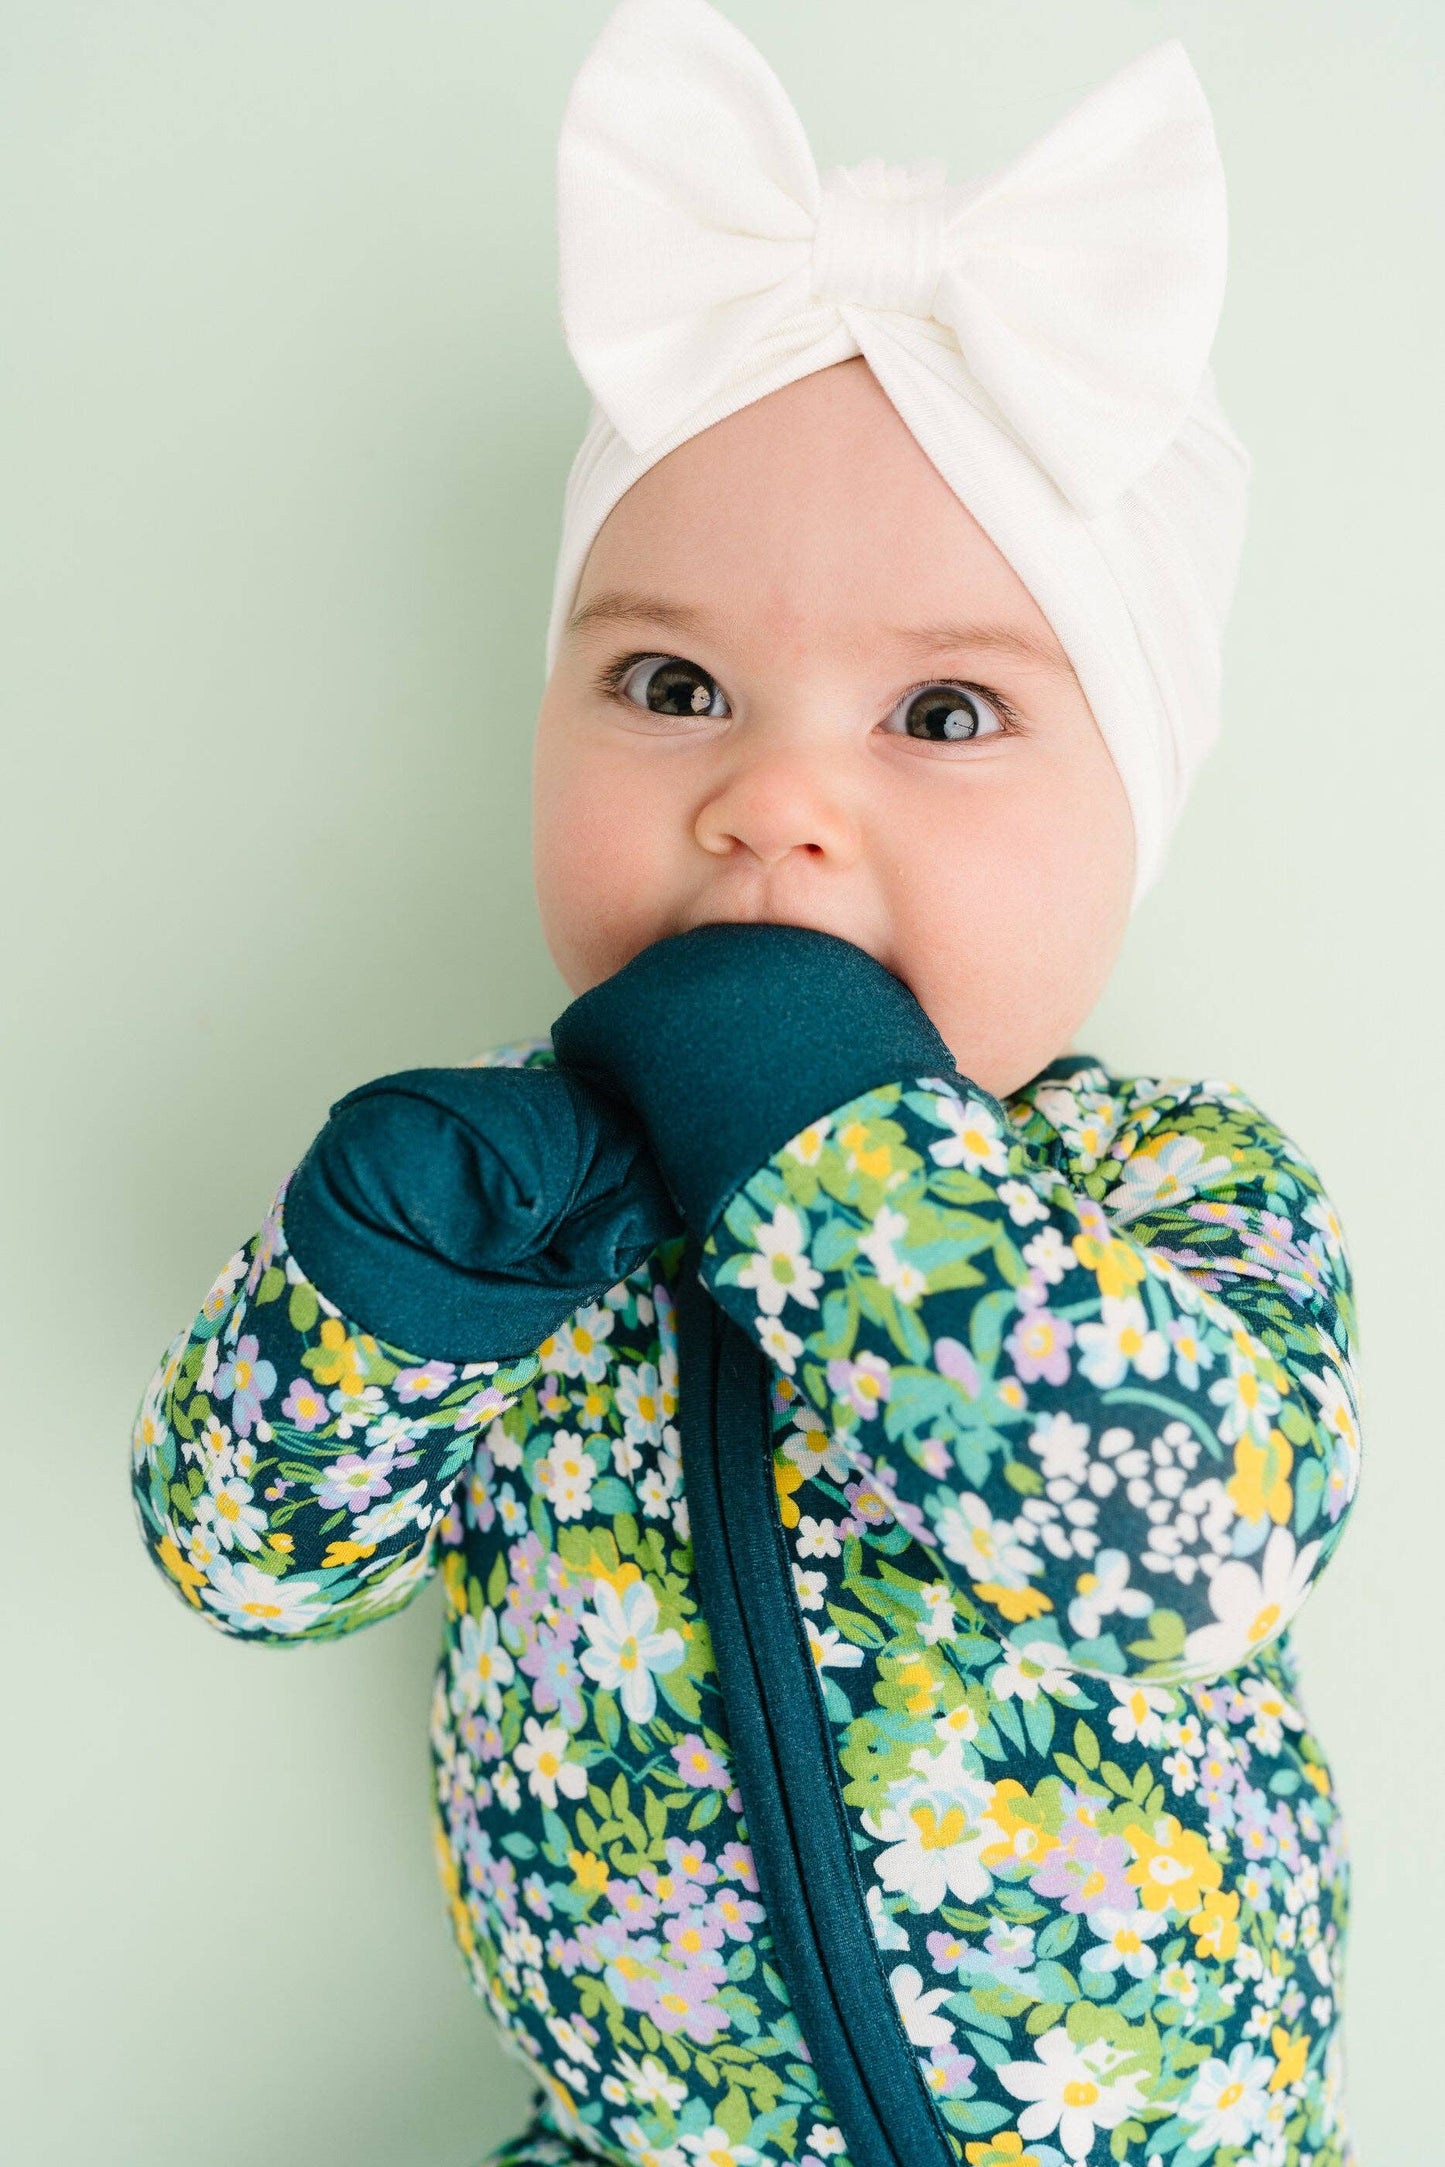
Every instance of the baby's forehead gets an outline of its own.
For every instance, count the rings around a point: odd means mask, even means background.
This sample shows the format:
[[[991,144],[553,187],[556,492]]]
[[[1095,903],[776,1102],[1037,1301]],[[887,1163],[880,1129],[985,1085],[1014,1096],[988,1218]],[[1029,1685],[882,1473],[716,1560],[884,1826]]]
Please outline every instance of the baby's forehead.
[[[583,603],[603,589],[645,592],[703,611],[729,612],[775,630],[810,628],[840,640],[964,624],[1008,627],[1059,662],[1063,644],[1015,568],[909,432],[866,366],[849,361],[803,378],[699,431],[646,470],[612,507],[592,545],[579,594]]]

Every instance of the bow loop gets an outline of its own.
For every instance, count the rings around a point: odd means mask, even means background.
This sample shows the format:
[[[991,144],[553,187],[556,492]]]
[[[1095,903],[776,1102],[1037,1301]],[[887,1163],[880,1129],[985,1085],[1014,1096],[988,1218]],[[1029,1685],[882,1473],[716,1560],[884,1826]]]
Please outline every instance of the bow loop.
[[[1003,420],[1081,516],[1103,513],[1165,453],[1200,391],[1223,299],[1226,255],[1225,183],[1205,93],[1177,37],[1142,54],[1088,94],[1010,166],[950,188],[941,158],[894,167],[875,157],[820,177],[800,121],[776,75],[742,33],[705,0],[621,0],[579,69],[563,117],[558,146],[559,296],[567,345],[598,405],[633,449],[645,453],[735,385],[780,383],[839,357],[838,338],[875,313],[899,331],[899,315],[943,326],[963,357],[962,394]]]

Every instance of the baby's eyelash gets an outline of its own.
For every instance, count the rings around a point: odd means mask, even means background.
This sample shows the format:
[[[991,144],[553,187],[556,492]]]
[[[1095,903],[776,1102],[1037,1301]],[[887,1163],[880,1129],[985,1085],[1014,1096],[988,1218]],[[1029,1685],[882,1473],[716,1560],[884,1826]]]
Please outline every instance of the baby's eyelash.
[[[606,694],[617,695],[628,674],[643,660],[652,659],[654,655],[661,656],[661,651],[650,650],[621,655],[605,665],[596,678],[597,689]],[[666,659],[685,659],[679,657]]]
[[[610,697],[622,697],[621,689],[627,677],[640,662],[656,659],[685,662],[688,658],[672,655],[660,650],[644,650],[621,655],[603,666],[595,681],[598,691]],[[941,677],[923,680],[900,695],[900,700],[906,700],[933,684],[956,685],[971,693],[977,693],[997,709],[1006,727],[1014,730],[1022,720],[1019,711],[993,688],[973,681]]]

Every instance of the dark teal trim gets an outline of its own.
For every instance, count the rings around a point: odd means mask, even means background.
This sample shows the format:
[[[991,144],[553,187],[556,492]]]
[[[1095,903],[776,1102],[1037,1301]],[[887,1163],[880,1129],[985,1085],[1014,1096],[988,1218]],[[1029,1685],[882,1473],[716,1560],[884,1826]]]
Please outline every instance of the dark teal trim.
[[[867,1909],[812,1653],[798,1608],[773,1478],[769,1363],[699,1283],[699,1245],[688,1240],[678,1289],[679,1417],[685,1490],[698,1587],[714,1648],[732,1755],[763,1901],[794,2010],[853,2167],[955,2167],[955,2161],[893,1999]]]

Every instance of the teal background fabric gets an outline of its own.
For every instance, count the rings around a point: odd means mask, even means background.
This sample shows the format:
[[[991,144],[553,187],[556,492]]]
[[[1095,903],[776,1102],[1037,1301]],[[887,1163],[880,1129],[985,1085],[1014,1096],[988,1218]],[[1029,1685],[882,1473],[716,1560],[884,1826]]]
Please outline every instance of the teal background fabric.
[[[604,0],[541,8],[510,0],[269,0],[205,11],[178,0],[11,0],[0,28],[5,297],[2,381],[7,913],[4,1700],[6,1904],[0,2078],[5,2146],[37,2167],[248,2164],[261,2129],[274,2167],[465,2167],[524,2120],[529,2092],[458,1966],[438,1892],[425,1811],[426,1706],[441,1614],[435,1590],[382,1630],[291,1655],[223,1643],[171,1604],[134,1539],[124,1442],[139,1380],[344,1091],[383,1072],[452,1061],[545,1027],[567,997],[544,952],[527,884],[527,765],[562,480],[586,412],[553,319],[550,188],[557,115]],[[1302,1615],[1296,1639],[1355,1837],[1350,2094],[1367,2160],[1432,2161],[1437,2003],[1418,1981],[1445,1937],[1445,1893],[1430,1809],[1444,1779],[1434,1647],[1442,1475],[1435,1347],[1444,1284],[1430,1170],[1443,1053],[1433,954],[1442,908],[1438,493],[1445,342],[1440,286],[1445,22],[1428,0],[903,0],[734,0],[728,11],[779,67],[825,161],[959,144],[959,164],[1008,156],[1106,71],[1172,31],[1185,37],[1217,113],[1231,191],[1231,276],[1218,353],[1222,398],[1258,458],[1251,529],[1228,649],[1225,733],[1083,1044],[1123,1068],[1234,1075],[1311,1149],[1347,1219],[1359,1274],[1369,1460],[1348,1547]],[[249,2077],[223,2096],[214,2069],[241,2041]],[[905,35],[929,63],[899,71],[890,54]]]

